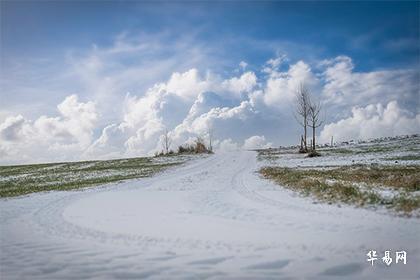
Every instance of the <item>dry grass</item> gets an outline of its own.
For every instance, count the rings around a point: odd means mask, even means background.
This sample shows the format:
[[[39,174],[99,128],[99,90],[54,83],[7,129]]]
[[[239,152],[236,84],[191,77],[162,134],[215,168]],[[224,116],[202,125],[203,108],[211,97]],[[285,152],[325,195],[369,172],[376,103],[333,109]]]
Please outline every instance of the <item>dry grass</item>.
[[[359,206],[374,205],[385,205],[390,208],[408,215],[413,211],[420,208],[420,197],[412,194],[414,192],[420,190],[420,166],[374,166],[354,166],[342,167],[331,169],[296,169],[277,167],[266,167],[261,169],[260,173],[266,178],[272,179],[281,185],[299,192],[305,195],[310,195],[321,201],[332,202],[340,202]],[[377,191],[380,186],[398,191],[399,194],[391,198],[383,198]],[[363,189],[353,183],[363,183]]]

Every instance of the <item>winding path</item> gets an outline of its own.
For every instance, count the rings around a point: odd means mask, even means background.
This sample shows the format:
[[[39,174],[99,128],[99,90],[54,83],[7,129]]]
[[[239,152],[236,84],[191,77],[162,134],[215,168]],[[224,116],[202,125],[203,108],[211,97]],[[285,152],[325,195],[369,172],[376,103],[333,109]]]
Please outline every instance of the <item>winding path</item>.
[[[0,200],[0,279],[241,279],[268,279],[295,278],[334,279],[341,275],[343,279],[400,278],[416,279],[420,276],[420,228],[420,220],[400,218],[373,211],[348,207],[313,203],[310,199],[300,197],[259,177],[256,171],[260,167],[254,152],[241,151],[214,155],[173,169],[152,178],[128,181],[123,183],[79,191],[41,193],[18,198]],[[366,253],[370,250],[376,250],[381,257],[385,250],[407,250],[407,265],[393,263],[388,268],[379,259],[372,268],[366,260]]]

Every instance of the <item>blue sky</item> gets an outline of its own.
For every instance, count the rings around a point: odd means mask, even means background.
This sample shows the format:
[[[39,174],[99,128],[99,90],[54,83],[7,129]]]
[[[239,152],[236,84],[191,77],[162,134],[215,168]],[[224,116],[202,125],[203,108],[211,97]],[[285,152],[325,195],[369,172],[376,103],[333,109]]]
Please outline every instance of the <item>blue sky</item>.
[[[260,115],[248,118],[246,123],[253,123],[260,129],[256,135],[275,145],[292,143],[299,133],[299,127],[288,127],[279,120],[289,115],[287,93],[300,80],[313,85],[313,93],[330,105],[328,123],[332,124],[354,116],[353,108],[381,105],[385,108],[393,101],[397,102],[399,111],[408,119],[415,119],[418,112],[418,87],[420,59],[419,1],[385,2],[209,2],[41,1],[1,1],[1,82],[0,131],[19,131],[19,137],[3,138],[3,153],[10,156],[11,151],[30,150],[30,144],[20,143],[22,137],[31,133],[42,134],[36,124],[40,117],[69,121],[77,127],[76,121],[56,108],[70,96],[76,95],[78,100],[71,103],[79,109],[90,102],[94,103],[95,122],[85,136],[75,135],[83,129],[73,128],[71,145],[84,141],[78,153],[86,155],[86,150],[103,138],[105,129],[111,125],[120,126],[127,122],[128,100],[142,104],[149,99],[143,99],[155,84],[164,83],[167,89],[175,73],[185,74],[187,78],[178,80],[180,87],[196,86],[191,94],[181,100],[169,101],[163,96],[162,104],[177,103],[179,124],[188,119],[187,113],[198,99],[200,91],[214,91],[221,98],[216,106],[207,109],[228,107],[233,109],[248,101]],[[220,142],[230,139],[238,145],[251,136],[250,127],[233,135],[220,135]],[[144,124],[134,121],[123,145],[127,149],[133,137],[145,129]],[[241,90],[228,86],[229,80],[243,76],[250,85]],[[167,112],[152,112],[162,126],[168,126],[163,117]],[[277,122],[283,129],[281,135],[269,129]],[[49,139],[46,143],[62,144],[63,140],[43,135]],[[219,131],[229,131],[229,124],[220,124]],[[175,137],[179,137],[176,123],[171,122]],[[191,138],[196,128],[189,127],[188,132]],[[384,110],[376,108],[376,114],[383,114]],[[10,119],[20,115],[24,120]],[[278,113],[263,115],[261,111]],[[183,95],[174,89],[174,96]],[[284,132],[291,130],[290,135],[284,137]],[[389,133],[395,134],[395,128],[390,128]],[[31,160],[32,153],[28,153],[27,161]],[[151,142],[156,143],[157,132]],[[240,95],[230,93],[240,90]],[[64,124],[55,123],[54,128]]]
[[[112,1],[99,3],[95,1],[87,2],[68,1],[22,2],[3,1],[2,6],[2,60],[16,56],[48,56],[52,54],[61,55],[68,50],[90,48],[92,44],[106,46],[112,44],[112,38],[123,32],[144,33],[169,32],[173,37],[192,32],[198,32],[196,39],[210,44],[228,37],[233,41],[237,38],[273,42],[286,42],[314,48],[317,53],[303,55],[335,56],[345,53],[353,58],[360,69],[419,65],[419,50],[417,46],[419,39],[419,5],[418,1],[382,2],[256,2],[219,2],[215,3],[205,2],[161,3]],[[273,53],[257,53],[248,48],[232,54],[239,57],[244,57],[256,64],[260,64]],[[229,53],[241,47],[234,42],[229,42],[223,52]]]

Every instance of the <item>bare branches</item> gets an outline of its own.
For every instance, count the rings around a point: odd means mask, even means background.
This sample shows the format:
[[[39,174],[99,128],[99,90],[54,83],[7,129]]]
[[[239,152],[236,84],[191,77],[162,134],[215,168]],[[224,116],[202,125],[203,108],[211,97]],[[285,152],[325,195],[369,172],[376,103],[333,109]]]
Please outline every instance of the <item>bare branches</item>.
[[[316,128],[320,127],[323,123],[323,120],[320,119],[320,114],[322,107],[321,103],[319,102],[317,103],[311,103],[309,107],[309,116],[308,126],[312,128]]]
[[[167,129],[165,129],[165,134],[163,136],[163,143],[162,143],[164,151],[165,151],[165,154],[168,154],[169,152],[172,141],[172,140]]]
[[[316,102],[311,98],[311,94],[307,87],[303,84],[300,84],[298,89],[296,92],[295,107],[295,111],[294,115],[299,124],[304,128],[304,134],[301,139],[301,152],[307,152],[307,127],[312,128],[312,136],[311,147],[312,151],[315,151],[316,145],[315,139],[316,137],[316,128],[320,127],[324,123],[320,116],[320,114],[322,107],[320,102]]]
[[[304,128],[303,144],[305,153],[307,150],[307,129],[310,106],[311,101],[310,100],[310,93],[309,91],[304,84],[300,83],[298,90],[296,91],[295,106],[295,111],[294,115],[299,124]]]
[[[310,93],[306,86],[305,85],[301,83],[299,86],[298,90],[296,92],[296,113],[300,116],[307,116],[308,112],[308,108],[310,103]]]
[[[213,129],[210,127],[208,127],[208,133],[207,131],[208,135],[209,144],[208,148],[211,153],[213,150],[212,142],[213,138]]]
[[[316,128],[320,127],[323,123],[323,119],[321,121],[320,114],[322,107],[320,102],[314,103],[316,102],[312,102],[309,107],[309,119],[308,126],[312,128],[313,132],[312,141],[312,151],[316,151],[316,144],[315,140],[316,136]]]

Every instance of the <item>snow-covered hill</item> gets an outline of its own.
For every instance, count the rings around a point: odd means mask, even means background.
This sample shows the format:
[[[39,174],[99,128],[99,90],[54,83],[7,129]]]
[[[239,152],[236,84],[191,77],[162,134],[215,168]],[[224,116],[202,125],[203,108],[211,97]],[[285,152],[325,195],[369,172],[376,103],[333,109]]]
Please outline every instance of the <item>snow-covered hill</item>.
[[[1,279],[254,279],[310,278],[317,279],[383,279],[415,279],[420,277],[420,219],[404,218],[352,207],[313,203],[311,199],[302,197],[260,178],[257,172],[261,164],[254,151],[238,151],[213,155],[170,170],[151,178],[137,179],[109,187],[75,191],[42,193],[0,200]],[[391,257],[395,258],[395,251],[407,251],[407,264],[394,263],[387,267],[381,260],[384,250],[391,250]],[[378,259],[372,267],[366,255],[371,250],[377,251]]]

